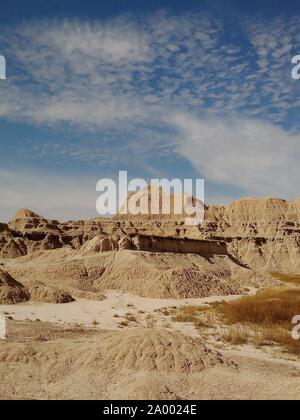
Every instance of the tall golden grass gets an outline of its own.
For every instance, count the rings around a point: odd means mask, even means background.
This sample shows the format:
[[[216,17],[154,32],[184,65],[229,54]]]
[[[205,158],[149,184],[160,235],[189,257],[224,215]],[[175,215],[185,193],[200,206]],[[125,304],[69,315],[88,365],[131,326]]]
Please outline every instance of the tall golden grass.
[[[290,283],[299,286],[300,284],[300,275],[298,274],[290,274],[276,273],[272,273],[272,276],[281,281],[284,282]]]
[[[300,289],[297,288],[293,289],[268,289],[258,292],[258,294],[254,296],[244,297],[236,301],[220,305],[219,309],[226,317],[230,323],[242,322],[246,322],[258,324],[273,325],[291,325],[292,318],[296,315],[300,314]]]
[[[286,347],[288,351],[294,354],[300,355],[300,340],[294,340],[291,333],[293,327],[292,320],[295,315],[300,315],[300,288],[292,289],[266,289],[259,292],[254,296],[244,297],[232,302],[226,303],[216,306],[216,309],[224,315],[229,324],[246,324],[259,325],[264,328],[261,337],[262,340],[272,341]]]

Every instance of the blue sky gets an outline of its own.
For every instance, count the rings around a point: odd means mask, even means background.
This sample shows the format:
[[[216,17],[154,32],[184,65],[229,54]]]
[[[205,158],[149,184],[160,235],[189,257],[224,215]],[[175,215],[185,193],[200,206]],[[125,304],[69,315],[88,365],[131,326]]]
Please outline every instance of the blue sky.
[[[79,218],[95,216],[96,182],[99,178],[116,176],[119,170],[128,170],[130,177],[156,178],[161,177],[206,178],[206,201],[225,204],[242,196],[276,196],[288,199],[298,199],[300,143],[299,105],[300,101],[300,82],[291,79],[292,57],[300,52],[300,4],[295,1],[162,1],[30,1],[12,0],[2,7],[0,18],[0,53],[7,59],[7,81],[0,81],[0,195],[0,220],[8,220],[19,207],[28,207],[52,218]]]

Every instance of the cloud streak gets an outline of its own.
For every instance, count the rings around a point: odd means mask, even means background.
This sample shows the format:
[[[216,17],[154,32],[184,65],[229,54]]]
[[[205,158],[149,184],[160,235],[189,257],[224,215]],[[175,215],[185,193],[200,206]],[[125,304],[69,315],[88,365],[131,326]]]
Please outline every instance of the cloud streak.
[[[271,196],[282,196],[286,198],[294,198],[300,182],[300,174],[298,164],[300,157],[300,135],[293,135],[274,125],[257,120],[242,119],[198,118],[194,116],[183,114],[177,114],[174,118],[174,123],[178,128],[181,134],[177,142],[177,151],[192,162],[195,168],[206,178],[216,183],[241,187],[245,194],[257,194]]]

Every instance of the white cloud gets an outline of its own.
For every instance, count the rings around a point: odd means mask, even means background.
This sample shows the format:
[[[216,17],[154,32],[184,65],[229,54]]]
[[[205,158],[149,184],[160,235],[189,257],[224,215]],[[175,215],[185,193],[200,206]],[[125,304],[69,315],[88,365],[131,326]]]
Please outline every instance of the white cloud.
[[[175,106],[199,112],[224,113],[241,112],[256,116],[264,115],[267,120],[275,122],[282,121],[288,114],[299,106],[300,88],[290,77],[292,47],[297,45],[298,18],[293,18],[290,22],[279,19],[268,22],[260,21],[243,21],[239,22],[247,43],[251,48],[245,46],[244,40],[234,35],[230,41],[219,19],[199,12],[176,15],[160,12],[141,21],[126,17],[96,22],[73,20],[28,22],[14,27],[1,27],[0,44],[3,50],[11,59],[9,77],[6,84],[1,86],[0,116],[42,124],[70,123],[84,130],[88,127],[118,127],[122,124],[130,123],[132,127],[142,124],[155,122],[158,114]]]
[[[259,120],[234,118],[233,119],[201,118],[184,114],[172,115],[172,121],[179,131],[179,136],[177,140],[177,152],[191,161],[198,172],[211,181],[224,185],[244,188],[245,194],[255,194],[293,198],[298,194],[300,179],[299,163],[300,153],[300,135],[293,135],[279,127]]]

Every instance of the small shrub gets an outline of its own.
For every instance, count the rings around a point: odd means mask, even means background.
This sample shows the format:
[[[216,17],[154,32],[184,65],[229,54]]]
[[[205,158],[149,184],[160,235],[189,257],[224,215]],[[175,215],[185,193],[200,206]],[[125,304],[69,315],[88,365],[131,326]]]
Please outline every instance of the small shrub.
[[[205,328],[209,328],[210,326],[206,320],[202,319],[196,319],[198,320],[194,321],[194,324],[197,329]]]
[[[163,309],[160,311],[162,315],[167,316],[171,315],[170,314],[170,313],[167,309]]]

